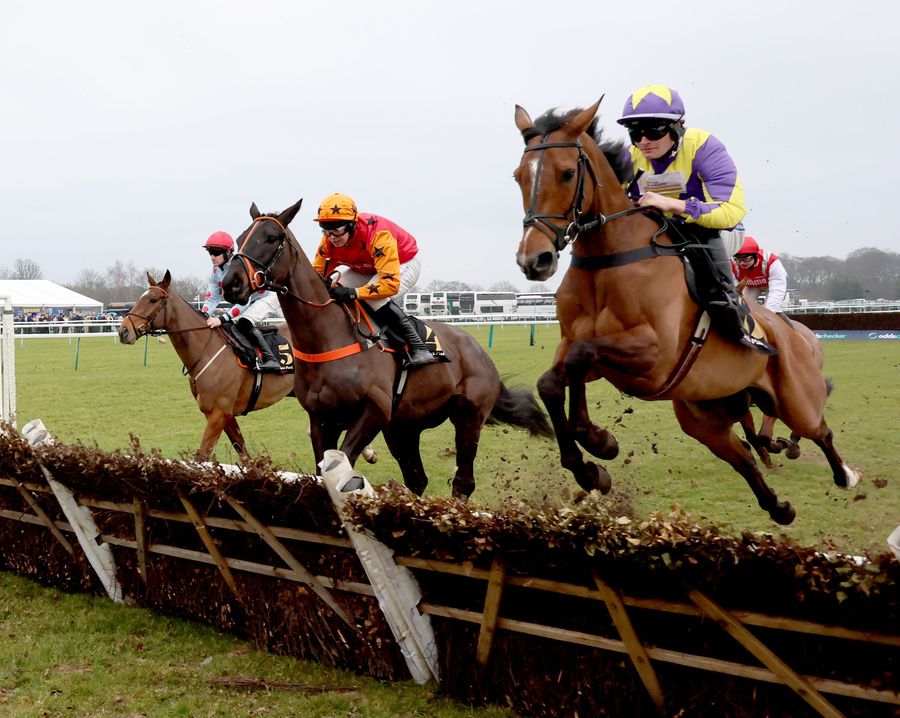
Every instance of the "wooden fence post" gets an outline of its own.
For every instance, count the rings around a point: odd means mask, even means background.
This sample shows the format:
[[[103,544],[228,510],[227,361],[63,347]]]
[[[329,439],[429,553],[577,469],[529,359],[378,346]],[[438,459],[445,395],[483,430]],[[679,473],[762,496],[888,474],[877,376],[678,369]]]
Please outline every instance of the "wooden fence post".
[[[621,597],[617,591],[607,584],[594,573],[593,580],[601,596],[607,607],[614,624],[624,644],[630,658],[653,702],[658,713],[662,716],[666,716],[664,694],[646,650],[640,640],[630,620]]]
[[[502,556],[495,555],[488,580],[476,655],[477,662],[483,669],[487,666],[496,630],[506,573],[506,564]]]

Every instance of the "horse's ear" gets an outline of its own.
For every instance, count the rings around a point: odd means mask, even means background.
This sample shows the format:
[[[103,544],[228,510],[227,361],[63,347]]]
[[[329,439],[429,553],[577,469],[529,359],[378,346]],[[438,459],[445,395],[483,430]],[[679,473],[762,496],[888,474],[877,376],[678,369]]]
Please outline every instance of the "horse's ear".
[[[159,283],[159,286],[164,289],[168,288],[171,282],[171,275],[169,270],[167,269],[163,278]]]
[[[280,221],[286,226],[294,219],[302,204],[303,199],[301,198],[298,202],[283,211],[279,216]]]
[[[588,108],[582,111],[567,123],[573,130],[576,136],[582,134],[587,128],[594,118],[603,99],[604,95],[598,101]]]
[[[517,127],[521,133],[525,133],[533,128],[533,122],[526,110],[517,104],[515,107],[515,122]]]
[[[261,215],[261,214],[254,202],[252,202],[249,210],[251,218],[254,220],[258,219]]]
[[[149,286],[156,286],[156,282],[152,275],[148,272],[146,272],[146,274],[148,281]]]

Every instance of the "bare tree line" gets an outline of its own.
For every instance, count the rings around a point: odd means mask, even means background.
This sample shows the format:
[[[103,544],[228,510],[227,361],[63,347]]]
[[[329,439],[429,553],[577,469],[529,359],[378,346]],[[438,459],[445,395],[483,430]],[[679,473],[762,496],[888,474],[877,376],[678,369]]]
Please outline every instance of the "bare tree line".
[[[798,257],[787,254],[779,255],[787,271],[789,288],[795,297],[813,300],[878,299],[900,299],[900,253],[867,247],[851,251],[844,260],[828,256]],[[137,269],[133,262],[118,260],[104,270],[84,269],[65,287],[108,305],[113,302],[133,301],[147,288],[146,271]],[[43,273],[38,263],[30,259],[17,258],[11,268],[0,267],[0,279],[43,279]],[[189,301],[205,292],[206,279],[195,275],[173,278],[173,289]],[[484,289],[480,284],[457,280],[433,280],[424,289],[417,287],[413,291],[476,291]],[[522,288],[504,279],[487,286],[487,291],[502,291],[521,292]],[[524,290],[531,292],[549,291],[546,285],[531,284]],[[153,268],[147,270],[158,279],[164,274],[164,270]]]

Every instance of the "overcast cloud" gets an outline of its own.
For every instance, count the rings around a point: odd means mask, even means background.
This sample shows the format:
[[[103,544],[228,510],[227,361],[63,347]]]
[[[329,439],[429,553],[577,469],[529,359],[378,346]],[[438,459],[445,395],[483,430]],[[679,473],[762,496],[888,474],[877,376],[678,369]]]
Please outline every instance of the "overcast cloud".
[[[677,88],[687,105],[686,124],[710,130],[726,144],[742,175],[749,211],[745,225],[766,249],[802,256],[828,254],[839,257],[865,245],[900,250],[893,198],[900,155],[894,135],[900,108],[897,85],[900,5],[895,2],[583,2],[173,2],[54,2],[6,0],[0,29],[3,246],[0,266],[11,267],[16,256],[35,259],[47,278],[64,284],[86,268],[104,269],[117,259],[202,276],[210,265],[200,246],[210,232],[221,228],[235,235],[247,227],[251,200],[263,211],[281,210],[303,196],[305,204],[292,227],[308,253],[319,241],[312,219],[318,200],[335,190],[351,194],[363,211],[386,215],[418,238],[424,263],[420,286],[437,279],[490,284],[503,279],[528,287],[513,261],[524,209],[512,175],[523,147],[512,117],[518,102],[535,117],[551,107],[587,107],[605,93],[600,123],[614,139],[626,136],[614,122],[631,90],[656,81]]]

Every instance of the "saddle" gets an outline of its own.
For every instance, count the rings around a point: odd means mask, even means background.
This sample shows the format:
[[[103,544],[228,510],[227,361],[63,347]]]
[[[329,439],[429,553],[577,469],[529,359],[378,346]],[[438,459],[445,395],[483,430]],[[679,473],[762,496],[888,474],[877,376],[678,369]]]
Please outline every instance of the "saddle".
[[[256,370],[257,350],[241,332],[236,330],[232,322],[227,322],[220,325],[240,365],[254,373],[260,373]],[[288,339],[278,334],[276,326],[258,327],[267,344],[279,359],[282,367],[280,374],[290,374],[294,372],[294,358],[291,345]]]
[[[766,334],[760,325],[756,323],[744,298],[736,289],[732,292],[726,292],[724,285],[725,279],[713,261],[704,245],[708,241],[719,237],[719,230],[713,230],[696,225],[687,225],[666,220],[663,216],[654,214],[649,215],[660,222],[662,230],[667,232],[678,250],[678,255],[682,262],[685,275],[685,282],[691,297],[700,307],[708,310],[715,326],[723,311],[716,311],[716,304],[722,303],[723,297],[731,297],[730,307],[725,313],[733,311],[738,315],[745,334],[768,345]]]
[[[393,353],[396,361],[405,369],[408,365],[408,357],[406,351],[406,342],[398,334],[388,327],[379,324],[375,316],[375,310],[371,309],[368,302],[359,302],[375,330],[376,337]],[[450,358],[446,356],[441,346],[440,341],[432,327],[413,315],[407,315],[412,323],[417,333],[437,362],[451,362]]]

